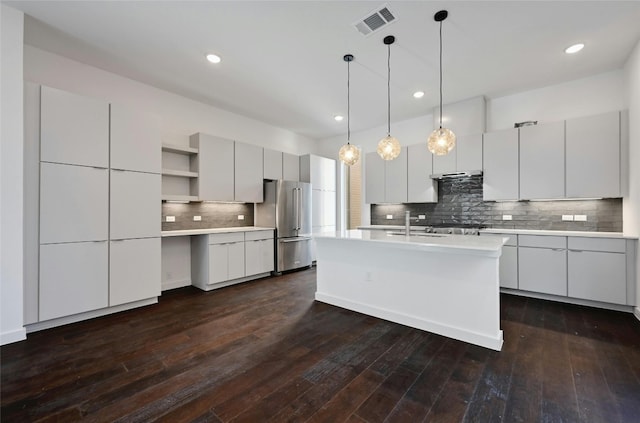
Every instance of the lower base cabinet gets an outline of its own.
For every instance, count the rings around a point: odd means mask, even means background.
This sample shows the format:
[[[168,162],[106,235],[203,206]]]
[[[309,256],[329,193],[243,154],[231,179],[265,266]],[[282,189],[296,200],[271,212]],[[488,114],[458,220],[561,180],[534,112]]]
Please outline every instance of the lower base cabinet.
[[[518,248],[515,246],[504,245],[502,249],[502,253],[499,265],[500,287],[515,289],[518,289]]]
[[[161,238],[146,238],[144,239],[130,239],[110,241],[109,282],[109,305],[114,306],[159,296],[161,295]]]
[[[519,273],[518,287],[522,290],[563,296],[567,296],[567,262],[565,249],[536,248],[528,247],[519,247],[518,253]]]
[[[209,278],[208,283],[213,284],[243,277],[245,276],[245,262],[244,241],[238,241],[236,242],[231,242],[215,244],[209,244]]]
[[[245,232],[245,275],[250,276],[273,271],[275,266],[274,257],[274,240],[272,231],[258,231],[254,232]]]
[[[103,308],[108,306],[109,285],[108,276],[108,241],[86,242],[40,245],[39,316],[39,321],[43,321]]]

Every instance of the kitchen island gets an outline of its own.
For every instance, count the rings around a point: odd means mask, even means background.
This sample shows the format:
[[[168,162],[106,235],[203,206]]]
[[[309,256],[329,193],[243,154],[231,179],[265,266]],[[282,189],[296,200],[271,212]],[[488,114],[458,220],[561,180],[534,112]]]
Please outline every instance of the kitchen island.
[[[351,230],[316,235],[317,279],[316,300],[391,321],[496,350],[501,350],[503,340],[500,324],[498,265],[504,239],[497,237],[487,237],[452,235],[413,235],[395,234],[382,231]]]

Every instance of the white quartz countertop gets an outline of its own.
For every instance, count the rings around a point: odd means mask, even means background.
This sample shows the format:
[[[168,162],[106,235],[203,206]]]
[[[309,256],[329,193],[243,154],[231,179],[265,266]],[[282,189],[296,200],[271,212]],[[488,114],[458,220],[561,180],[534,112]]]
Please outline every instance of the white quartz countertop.
[[[350,230],[346,231],[329,232],[313,235],[317,240],[328,239],[343,240],[349,242],[362,242],[386,244],[390,246],[408,249],[443,253],[464,254],[475,254],[491,256],[499,256],[506,238],[457,235],[434,235],[430,234],[420,235],[396,235],[382,231],[364,230]]]
[[[161,231],[161,237],[185,236],[198,235],[211,234],[222,233],[245,232],[259,231],[266,230],[274,230],[274,228],[264,227],[247,226],[245,227],[213,228],[197,229],[181,230],[177,230]]]
[[[599,238],[610,238],[633,239],[638,239],[638,237],[628,236],[625,235],[621,232],[602,232],[580,231],[545,230],[507,229],[494,228],[490,229],[480,229],[480,233],[508,234],[529,235],[560,236],[590,237]]]

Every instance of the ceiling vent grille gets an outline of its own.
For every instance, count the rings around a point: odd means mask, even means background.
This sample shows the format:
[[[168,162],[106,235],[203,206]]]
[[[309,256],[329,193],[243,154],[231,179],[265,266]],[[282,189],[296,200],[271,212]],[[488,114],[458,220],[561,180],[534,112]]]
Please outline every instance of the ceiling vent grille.
[[[396,20],[396,16],[391,11],[386,4],[369,13],[363,18],[353,24],[360,33],[366,36],[370,35]]]

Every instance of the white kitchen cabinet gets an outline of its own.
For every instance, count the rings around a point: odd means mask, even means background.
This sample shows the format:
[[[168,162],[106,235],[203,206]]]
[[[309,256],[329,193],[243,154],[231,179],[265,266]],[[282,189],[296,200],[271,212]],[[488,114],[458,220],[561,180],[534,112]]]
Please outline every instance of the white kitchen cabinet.
[[[110,208],[110,239],[142,238],[159,237],[161,230],[161,205],[160,201],[161,181],[161,175],[157,174],[135,172],[115,170],[110,170],[110,176],[111,180],[109,210]]]
[[[108,239],[109,185],[108,169],[49,163],[42,162],[40,166],[40,244],[87,241],[99,241]]]
[[[207,290],[217,288],[213,285],[225,286],[228,281],[244,278],[245,274],[245,249],[244,232],[232,232],[198,236],[193,236],[191,240],[191,255],[192,283],[202,289]]]
[[[274,235],[273,231],[255,231],[245,233],[245,275],[249,276],[267,273],[274,270]]]
[[[238,201],[252,203],[258,203],[263,202],[263,148],[245,143],[235,142],[235,150],[234,161],[235,165],[234,176],[235,185],[234,190],[234,201]]]
[[[433,155],[428,150],[424,142],[419,144],[411,145],[407,147],[407,202],[412,203],[425,203],[438,201],[437,181],[430,178],[430,175],[434,173],[432,166],[432,159]]]
[[[566,237],[518,235],[518,287],[522,290],[563,296],[567,296],[567,260]]]
[[[107,307],[108,303],[108,254],[106,241],[99,242],[87,242],[41,245],[40,250],[39,309],[39,320],[43,321]]]
[[[627,304],[627,273],[626,240],[620,239],[568,237],[568,291],[570,297],[599,301],[623,305]]]
[[[263,178],[266,179],[276,180],[283,179],[283,153],[279,151],[268,149],[264,149],[263,168]]]
[[[565,198],[564,179],[565,166],[564,137],[564,121],[559,121],[520,128],[519,158],[520,174],[520,199],[550,199]]]
[[[109,104],[104,101],[77,95],[42,85],[41,90],[40,116],[41,146],[41,161],[107,168],[109,164]]]
[[[379,157],[376,152],[370,152],[365,155],[365,203],[370,204],[385,203],[385,161]]]
[[[309,154],[300,157],[300,181],[304,182],[308,182],[312,184],[312,189],[316,189],[328,191],[336,191],[336,160]]]
[[[282,179],[292,181],[300,181],[300,161],[299,156],[292,154],[286,153],[282,153]],[[335,175],[335,169],[334,172]]]
[[[333,191],[322,191],[322,226],[329,227],[335,227],[336,223],[336,193]]]
[[[191,180],[192,187],[191,194],[195,195],[200,201],[234,201],[234,141],[200,133],[190,135],[190,146],[198,149],[198,154],[192,158],[191,170],[198,173],[198,177]],[[260,158],[260,170],[262,164]]]
[[[407,147],[402,147],[399,156],[393,160],[386,161],[385,166],[385,202],[390,203],[407,203],[407,179],[408,175],[407,164]]]
[[[210,275],[209,284],[213,284],[243,277],[245,276],[245,260],[244,241],[231,242],[219,244],[209,244],[209,261]]]
[[[519,154],[518,139],[518,129],[509,129],[500,131],[485,133],[483,137],[483,197],[484,201],[506,200],[517,200],[519,197],[519,179],[518,158]]]
[[[336,193],[332,191],[312,190],[312,229],[313,233],[319,233],[329,231],[335,231],[336,221]]]
[[[454,150],[456,157],[456,171],[476,171],[482,169],[482,164],[483,154],[482,150],[483,144],[483,133],[475,133],[473,134],[462,134],[457,137],[457,145]]]
[[[433,155],[433,174],[437,174],[455,172],[457,171],[457,164],[456,157],[457,151],[459,147],[459,142],[456,142],[455,148],[446,155]]]
[[[160,122],[158,118],[135,109],[112,103],[110,113],[110,168],[115,169],[154,173],[161,173],[161,133]]]
[[[502,248],[502,254],[499,260],[499,282],[501,287],[513,289],[518,289],[518,250],[517,235],[507,234],[482,233],[481,236],[485,237],[488,236],[493,237],[508,238]]]
[[[119,240],[110,242],[109,263],[109,305],[114,306],[159,296],[161,292],[161,238],[152,238]]]
[[[599,115],[570,119],[566,121],[566,194],[568,198],[621,197],[620,132],[620,113],[616,111]]]

